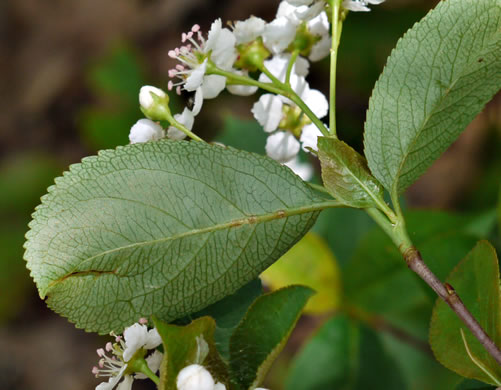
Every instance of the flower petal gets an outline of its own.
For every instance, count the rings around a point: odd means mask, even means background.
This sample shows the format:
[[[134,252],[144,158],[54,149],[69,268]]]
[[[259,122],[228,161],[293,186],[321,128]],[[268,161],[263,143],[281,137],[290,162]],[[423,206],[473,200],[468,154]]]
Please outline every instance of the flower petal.
[[[276,130],[281,120],[283,115],[282,110],[283,105],[282,100],[278,96],[271,94],[266,94],[261,96],[259,100],[253,106],[251,111],[256,119],[263,127],[265,132],[272,132]]]
[[[310,52],[309,59],[310,61],[314,62],[319,61],[326,57],[330,54],[331,46],[331,39],[329,35],[324,35],[312,48]]]
[[[217,97],[224,89],[226,85],[226,79],[224,76],[214,75],[209,75],[204,77],[202,86],[203,96],[204,99],[211,99]]]
[[[203,92],[202,87],[198,87],[200,88],[197,88],[194,99],[194,105],[192,111],[193,115],[195,116],[199,114],[201,110],[203,103]]]
[[[153,349],[159,346],[163,342],[156,328],[153,328],[148,331],[145,343],[143,348],[149,349]],[[190,131],[193,125],[194,117],[191,113],[191,111],[185,108],[185,109],[181,115],[181,120],[185,120],[188,122],[183,123]],[[191,120],[191,125],[189,124]]]
[[[350,0],[344,0],[342,4],[343,8],[350,11],[359,12],[369,12],[370,10],[371,9],[366,6],[366,1]]]
[[[124,349],[123,356],[124,361],[128,362],[137,351],[145,345],[147,338],[148,331],[146,326],[136,323],[129,327],[124,330],[124,336],[126,348]]]
[[[211,27],[208,34],[208,38],[204,47],[204,52],[207,53],[215,48],[217,44],[218,38],[219,40],[219,35],[222,29],[222,22],[220,18],[217,18],[211,25]]]
[[[162,127],[156,123],[148,119],[139,119],[132,127],[130,131],[129,138],[131,144],[138,143],[142,143],[150,141],[155,141],[160,139],[164,137],[165,133]]]
[[[244,21],[237,21],[234,28],[233,33],[235,36],[237,44],[248,43],[258,38],[264,31],[266,23],[263,19],[253,16]]]
[[[134,379],[131,375],[127,375],[123,378],[125,379],[118,385],[117,390],[131,390],[132,388],[132,384]]]
[[[327,99],[323,93],[315,89],[311,89],[309,88],[300,95],[306,104],[318,118],[322,118],[326,116],[328,112],[329,106]]]
[[[301,144],[304,151],[309,152],[309,148],[314,149],[312,150],[318,151],[318,147],[317,144],[319,136],[322,136],[322,134],[318,128],[313,124],[309,124],[304,127],[301,134],[300,139]]]
[[[214,46],[212,50],[211,59],[218,67],[224,70],[230,70],[237,58],[238,54],[235,47],[236,43],[236,39],[233,33],[229,29],[224,28],[220,32]]]
[[[286,17],[278,17],[270,23],[266,25],[265,30],[263,34],[263,41],[266,47],[274,53],[278,54],[284,51],[288,47],[295,37],[296,33],[296,24],[292,22]]]
[[[202,85],[206,71],[207,65],[207,59],[205,59],[204,62],[194,69],[186,80],[186,82],[184,86],[187,91],[194,91],[199,87]]]
[[[285,163],[293,159],[298,153],[300,149],[300,145],[296,138],[289,132],[278,131],[267,138],[266,149],[267,155],[278,162]]]
[[[297,157],[292,160],[282,165],[284,165],[288,167],[297,175],[303,180],[306,181],[310,180],[313,176],[313,167],[309,164],[300,162],[299,158]]]

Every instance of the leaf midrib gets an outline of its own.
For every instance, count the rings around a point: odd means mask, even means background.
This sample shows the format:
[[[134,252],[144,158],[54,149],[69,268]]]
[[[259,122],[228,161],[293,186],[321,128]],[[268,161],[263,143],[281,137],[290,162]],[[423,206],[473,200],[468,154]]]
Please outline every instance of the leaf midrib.
[[[242,218],[232,220],[204,228],[193,229],[171,236],[129,244],[98,253],[79,262],[79,266],[100,257],[124,250],[176,240],[192,236],[200,235],[226,229],[237,228],[243,225],[249,225],[263,223],[278,219],[286,218],[297,215],[319,211],[328,208],[339,207],[340,203],[336,201],[324,201],[305,206],[280,210],[271,213],[267,213],[259,215],[253,215]],[[43,295],[47,293],[50,288],[64,280],[69,276],[78,270],[73,270],[53,281],[48,284]],[[111,273],[114,271],[99,271]]]

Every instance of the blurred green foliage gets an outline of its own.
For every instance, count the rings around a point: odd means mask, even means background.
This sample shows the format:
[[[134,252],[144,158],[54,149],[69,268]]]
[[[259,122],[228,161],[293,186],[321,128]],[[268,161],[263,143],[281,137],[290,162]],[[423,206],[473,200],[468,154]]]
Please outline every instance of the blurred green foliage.
[[[88,76],[88,85],[96,100],[94,104],[84,108],[80,114],[79,123],[81,137],[86,146],[92,150],[105,149],[127,144],[129,131],[132,125],[144,115],[139,110],[138,97],[138,92],[142,86],[146,84],[146,79],[140,59],[137,53],[125,45],[120,45],[113,48],[100,60],[89,69]]]
[[[59,175],[62,169],[60,164],[52,157],[42,154],[32,154],[26,153],[3,161],[0,167],[0,213],[2,217],[0,223],[0,245],[2,252],[0,259],[0,284],[1,288],[0,299],[0,324],[5,323],[23,310],[25,302],[35,290],[34,286],[25,267],[25,263],[23,259],[23,251],[24,235],[28,229],[31,214],[49,185],[53,182],[55,176]]]

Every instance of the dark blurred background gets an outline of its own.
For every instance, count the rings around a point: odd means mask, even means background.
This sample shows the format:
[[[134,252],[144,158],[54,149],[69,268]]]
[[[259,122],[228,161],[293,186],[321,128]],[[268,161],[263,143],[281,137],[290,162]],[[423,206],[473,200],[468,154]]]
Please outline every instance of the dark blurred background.
[[[22,247],[30,216],[46,189],[69,165],[101,149],[127,144],[130,126],[141,116],[136,98],[141,85],[150,84],[166,89],[168,71],[173,65],[167,54],[170,49],[179,46],[181,33],[197,22],[206,32],[214,19],[220,17],[225,21],[244,19],[253,14],[269,21],[273,19],[279,0],[228,1],[206,0],[0,0],[0,346],[0,390],[79,390],[94,388],[98,382],[89,371],[98,360],[94,350],[108,340],[75,329],[73,325],[49,311],[40,299],[25,267]],[[340,137],[361,151],[363,126],[368,99],[372,88],[398,38],[435,4],[436,0],[388,0],[385,4],[373,8],[371,14],[351,14],[345,25],[339,61],[338,116]],[[414,206],[466,210],[474,210],[493,205],[499,189],[501,101],[497,98],[421,180],[408,192],[408,203]],[[215,101],[207,101],[193,131],[208,139],[217,139],[223,134],[228,140],[235,131],[244,131],[264,151],[264,133],[252,121],[250,109],[255,97],[237,98],[224,94]],[[327,93],[328,61],[313,65],[309,80],[313,86]],[[316,323],[314,319],[305,319],[286,353],[291,353]],[[283,367],[279,365],[270,375],[274,390],[278,390]],[[133,385],[135,389],[152,388],[138,382]],[[184,102],[178,98],[175,104],[180,110]]]

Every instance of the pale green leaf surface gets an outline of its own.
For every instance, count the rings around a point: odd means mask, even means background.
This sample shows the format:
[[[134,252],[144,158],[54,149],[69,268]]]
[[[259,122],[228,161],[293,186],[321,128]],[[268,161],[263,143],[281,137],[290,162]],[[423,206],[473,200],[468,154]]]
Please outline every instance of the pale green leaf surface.
[[[367,115],[364,144],[369,167],[378,180],[394,195],[400,193],[416,180],[457,137],[501,87],[501,2],[497,0],[448,0],[442,2],[421,21],[405,34],[389,58],[386,67],[374,89]]]
[[[322,178],[325,186],[334,197],[347,206],[361,208],[376,207],[378,202],[383,202],[383,188],[371,174],[368,168],[365,158],[359,154],[347,144],[335,138],[323,137],[318,138],[319,157],[322,168]]]
[[[453,270],[446,281],[453,286],[465,305],[497,345],[501,345],[501,304],[499,280],[499,267],[496,253],[493,247],[486,241],[481,241]],[[447,305],[444,301],[437,300],[433,313],[430,329],[430,342],[436,358],[446,367],[466,377],[494,384],[492,380],[469,358],[459,329],[464,329],[465,336],[471,353],[483,363],[495,377],[501,379],[501,368]]]
[[[47,296],[51,308],[87,330],[107,333],[112,330],[120,331],[141,317],[155,315],[162,320],[171,321],[199,310],[233,292],[254,278],[284,253],[308,231],[320,210],[332,203],[314,194],[310,188],[288,169],[268,158],[241,151],[200,143],[164,141],[155,143],[137,144],[101,152],[98,156],[87,158],[75,165],[50,188],[34,215],[27,238],[25,258],[42,297]]]

